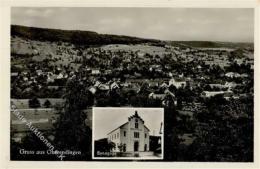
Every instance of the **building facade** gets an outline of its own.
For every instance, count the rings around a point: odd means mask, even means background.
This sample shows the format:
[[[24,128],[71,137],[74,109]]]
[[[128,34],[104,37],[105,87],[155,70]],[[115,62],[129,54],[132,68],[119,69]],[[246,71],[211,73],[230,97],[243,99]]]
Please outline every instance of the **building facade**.
[[[112,150],[115,152],[134,152],[145,151],[149,151],[149,129],[145,126],[144,121],[138,114],[135,110],[135,114],[129,117],[127,122],[107,134],[108,140],[109,141],[115,143],[116,147]]]

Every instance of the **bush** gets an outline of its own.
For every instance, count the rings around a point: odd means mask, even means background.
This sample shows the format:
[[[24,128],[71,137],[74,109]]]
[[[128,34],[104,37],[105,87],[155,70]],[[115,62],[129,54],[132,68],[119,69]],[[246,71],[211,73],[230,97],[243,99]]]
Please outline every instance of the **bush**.
[[[44,107],[49,108],[51,106],[51,102],[47,99],[44,103]]]
[[[39,100],[35,97],[29,100],[29,107],[32,108],[37,108],[41,106]]]
[[[134,153],[134,157],[140,157],[139,153]]]

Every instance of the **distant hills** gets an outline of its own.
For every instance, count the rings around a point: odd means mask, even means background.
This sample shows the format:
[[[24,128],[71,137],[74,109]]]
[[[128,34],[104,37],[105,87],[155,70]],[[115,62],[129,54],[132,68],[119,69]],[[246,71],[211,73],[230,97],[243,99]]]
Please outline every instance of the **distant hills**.
[[[30,27],[15,25],[11,25],[11,35],[33,40],[46,41],[57,42],[59,41],[72,43],[78,45],[92,46],[95,45],[119,44],[131,44],[150,43],[151,45],[162,46],[166,44],[176,46],[184,47],[207,48],[233,48],[248,47],[253,48],[253,43],[240,43],[224,42],[202,41],[164,41],[152,39],[147,39],[135,37],[118,35],[99,34],[99,33],[91,31],[65,30],[55,29],[42,28]]]
[[[198,48],[239,48],[248,47],[252,48],[254,47],[253,43],[249,43],[235,42],[221,42],[205,41],[171,41],[167,42],[174,46],[176,45],[178,46],[182,45],[183,46],[188,46]]]

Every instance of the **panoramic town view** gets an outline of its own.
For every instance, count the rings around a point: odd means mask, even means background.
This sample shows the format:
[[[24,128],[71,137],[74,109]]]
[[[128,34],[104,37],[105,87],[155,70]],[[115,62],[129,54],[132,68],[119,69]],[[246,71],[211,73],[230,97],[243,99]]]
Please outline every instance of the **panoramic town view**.
[[[11,140],[11,160],[43,160],[54,161],[59,160],[80,161],[103,160],[92,158],[93,107],[164,108],[164,119],[157,125],[158,131],[143,136],[150,137],[147,142],[138,148],[139,142],[128,149],[120,144],[114,144],[110,136],[104,135],[99,146],[104,153],[113,156],[114,150],[140,155],[145,151],[150,152],[154,156],[163,152],[159,159],[166,161],[203,161],[226,162],[253,162],[254,100],[254,49],[253,34],[253,9],[181,9],[140,9],[95,9],[83,8],[79,9],[57,8],[12,8],[11,43],[11,110],[10,114]],[[104,21],[101,29],[96,30],[90,26],[84,29],[76,28],[58,27],[67,24],[64,19],[70,20],[70,26],[76,19],[77,11],[80,16],[97,20],[111,13],[108,17],[119,16],[130,16],[136,20],[136,32],[142,32],[146,23],[150,28],[143,32],[144,36],[137,34],[130,34],[131,26],[120,29],[119,33],[109,31],[106,26],[118,32],[116,21]],[[174,27],[180,28],[180,32],[169,32],[174,28],[158,28],[158,24],[164,24],[156,20],[164,20],[168,24],[172,16],[176,17],[179,12],[183,19],[170,24]],[[195,33],[206,36],[189,38],[189,30],[182,29],[178,24],[185,26],[183,22],[195,29]],[[158,148],[159,140],[152,136],[161,132],[160,127],[164,128],[162,135],[164,142],[163,151]],[[142,119],[133,108],[132,116],[137,119],[136,124],[141,126]],[[148,20],[150,17],[137,17],[136,12],[141,16],[151,16],[154,21],[148,22],[143,21],[141,27],[137,21]],[[147,35],[152,26],[157,27],[156,34]],[[183,30],[183,38],[173,39],[165,32],[177,37],[182,34]],[[193,19],[197,17],[197,21],[185,21],[185,17]],[[165,14],[165,18],[155,17],[161,13]],[[209,17],[210,22],[204,22],[203,17]],[[139,133],[135,132],[134,138],[139,139]],[[217,36],[219,31],[223,32],[223,36]],[[109,123],[117,121],[116,116]],[[203,21],[204,25],[197,26],[202,23],[198,20]],[[123,24],[134,24],[129,21]],[[28,22],[23,21],[27,16]],[[161,39],[160,34],[166,35]],[[211,36],[212,31],[217,33]],[[122,10],[126,12],[121,15]],[[123,19],[117,22],[122,23]],[[58,12],[62,12],[59,17]],[[219,28],[214,27],[219,24]]]

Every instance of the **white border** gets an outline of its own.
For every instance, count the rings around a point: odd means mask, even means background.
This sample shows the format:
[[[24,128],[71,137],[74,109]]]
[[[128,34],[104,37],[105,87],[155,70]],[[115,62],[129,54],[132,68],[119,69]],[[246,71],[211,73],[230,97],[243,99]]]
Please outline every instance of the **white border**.
[[[260,78],[259,57],[259,45],[260,47],[259,38],[260,0],[0,0],[0,47],[1,52],[0,73],[1,80],[0,87],[1,92],[0,103],[0,118],[1,120],[0,125],[1,131],[0,135],[1,141],[0,147],[1,168],[35,168],[36,165],[42,168],[112,168],[199,168],[197,169],[206,168],[226,168],[230,169],[232,168],[236,169],[253,168],[257,169],[260,168],[259,157],[259,134],[260,122],[259,115],[260,105],[256,102],[260,100],[259,93],[260,86],[259,82]],[[14,6],[57,7],[162,7],[193,8],[255,8],[255,24],[254,28],[255,34],[255,44],[254,67],[255,75],[254,83],[255,81],[254,92],[255,97],[254,112],[254,162],[250,163],[232,162],[234,163],[222,162],[154,162],[150,163],[146,162],[131,163],[117,162],[56,162],[40,162],[18,161],[10,161],[10,82],[10,7]]]

